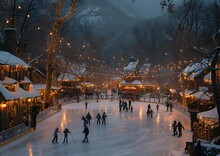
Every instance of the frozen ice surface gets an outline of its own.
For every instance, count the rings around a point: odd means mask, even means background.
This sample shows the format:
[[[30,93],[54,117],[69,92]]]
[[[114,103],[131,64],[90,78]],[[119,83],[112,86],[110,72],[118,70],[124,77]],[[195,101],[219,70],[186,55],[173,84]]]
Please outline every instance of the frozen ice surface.
[[[134,109],[133,113],[127,112],[125,111],[119,112],[118,106],[119,104],[118,100],[111,101],[107,100],[100,100],[97,104],[96,100],[88,101],[88,109],[85,109],[84,102],[67,104],[63,106],[61,111],[41,122],[37,124],[37,129],[0,148],[0,156],[88,156],[165,156],[181,156],[185,155],[184,153],[185,141],[192,141],[192,135],[190,131],[190,118],[175,110],[171,113],[166,111],[165,105],[160,105],[159,113],[156,110],[156,104],[150,104],[154,112],[153,118],[146,118],[146,112],[148,103],[140,102],[132,102]],[[81,116],[85,116],[89,111],[93,119],[89,127],[90,131],[89,138],[89,143],[82,143],[84,136],[82,133],[83,129],[83,121],[81,120]],[[171,125],[174,120],[181,121],[185,129],[182,137],[172,136],[172,129]],[[105,111],[107,115],[107,125],[97,125],[95,118],[98,112],[102,113]],[[55,144],[52,144],[53,134],[56,127],[60,128],[59,139],[59,143]],[[62,143],[64,135],[63,134],[63,130],[67,127],[72,133],[68,136],[69,142],[67,145]]]

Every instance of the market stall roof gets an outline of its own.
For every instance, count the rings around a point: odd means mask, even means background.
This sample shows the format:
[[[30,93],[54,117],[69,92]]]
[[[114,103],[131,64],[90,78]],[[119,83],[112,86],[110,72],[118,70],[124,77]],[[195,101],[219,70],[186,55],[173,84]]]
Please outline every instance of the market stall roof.
[[[212,109],[211,110],[199,113],[198,114],[198,118],[204,118],[206,120],[216,120],[217,119],[218,121],[219,116],[218,118],[217,107],[216,107]]]
[[[123,68],[125,72],[126,71],[131,71],[135,69],[136,69],[138,62],[138,61],[134,62],[131,62],[128,64],[129,65]]]
[[[194,93],[195,91],[196,90],[191,90],[185,89],[184,91],[185,95],[190,95]],[[183,92],[180,92],[181,97],[183,94]]]
[[[210,98],[213,94],[206,92],[199,91],[191,95],[197,99],[202,100],[210,100]]]
[[[0,64],[7,65],[17,65],[30,67],[29,65],[19,58],[15,56],[8,52],[0,50]]]

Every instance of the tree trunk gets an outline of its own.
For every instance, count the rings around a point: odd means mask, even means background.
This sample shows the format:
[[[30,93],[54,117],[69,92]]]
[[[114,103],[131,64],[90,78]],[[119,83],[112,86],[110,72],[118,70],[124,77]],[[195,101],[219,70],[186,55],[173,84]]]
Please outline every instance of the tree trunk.
[[[49,44],[49,46],[47,58],[47,68],[46,85],[44,97],[44,108],[48,108],[48,107],[51,103],[50,99],[50,95],[52,83],[53,73],[54,71],[53,64],[54,66],[53,62],[54,64],[53,54],[55,51],[57,38],[58,34],[58,30],[60,26],[61,22],[60,24],[59,20],[56,20],[56,21],[53,26],[53,29],[51,35],[51,40]]]

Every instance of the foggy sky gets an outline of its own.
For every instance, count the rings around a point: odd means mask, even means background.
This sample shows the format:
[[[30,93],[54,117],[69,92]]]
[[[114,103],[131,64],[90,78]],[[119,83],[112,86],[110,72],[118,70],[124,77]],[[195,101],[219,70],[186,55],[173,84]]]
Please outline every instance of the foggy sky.
[[[155,17],[164,14],[162,13],[166,13],[166,11],[162,12],[160,5],[160,1],[162,0],[135,0],[135,2],[132,2],[132,0],[108,0],[121,10],[131,16],[132,16],[144,19],[154,18]],[[177,4],[181,2],[181,0],[173,0],[175,4],[176,3]]]

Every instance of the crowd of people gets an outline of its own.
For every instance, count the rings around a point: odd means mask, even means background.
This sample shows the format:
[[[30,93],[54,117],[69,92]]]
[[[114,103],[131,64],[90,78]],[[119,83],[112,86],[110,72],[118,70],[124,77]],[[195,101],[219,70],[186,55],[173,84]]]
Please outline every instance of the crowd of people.
[[[119,109],[120,113],[122,110],[126,110],[128,113],[129,109],[132,114],[133,111],[133,106],[131,104],[131,100],[128,100],[128,104],[126,101],[120,99],[119,102]]]

